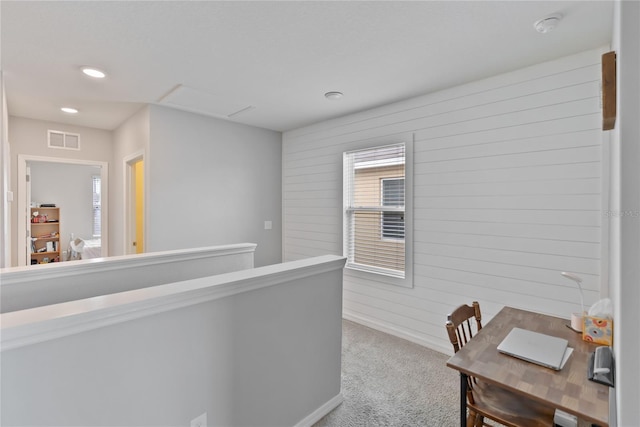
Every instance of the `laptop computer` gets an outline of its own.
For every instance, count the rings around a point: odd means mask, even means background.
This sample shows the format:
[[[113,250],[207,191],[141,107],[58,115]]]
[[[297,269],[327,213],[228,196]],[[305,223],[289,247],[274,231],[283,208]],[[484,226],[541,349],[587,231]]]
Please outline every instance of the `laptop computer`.
[[[499,352],[556,370],[560,370],[564,355],[568,345],[568,341],[564,339],[519,328],[513,328],[497,348]]]

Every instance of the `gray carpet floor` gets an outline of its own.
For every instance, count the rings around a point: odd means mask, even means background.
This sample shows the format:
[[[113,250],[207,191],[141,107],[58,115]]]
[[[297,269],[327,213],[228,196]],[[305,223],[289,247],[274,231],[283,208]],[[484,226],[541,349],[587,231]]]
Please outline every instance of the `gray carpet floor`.
[[[345,400],[341,405],[315,424],[314,427],[418,427],[423,426],[446,427],[459,425],[459,377],[456,371],[446,367],[448,356],[402,339],[366,327],[349,321],[343,321],[342,380],[342,392]]]

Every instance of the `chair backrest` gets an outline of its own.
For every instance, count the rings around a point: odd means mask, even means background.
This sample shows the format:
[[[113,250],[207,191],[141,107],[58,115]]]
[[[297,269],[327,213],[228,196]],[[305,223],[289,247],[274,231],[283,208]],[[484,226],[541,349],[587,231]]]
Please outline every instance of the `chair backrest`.
[[[474,301],[471,306],[467,305],[462,305],[457,308],[450,314],[448,316],[446,327],[450,340],[455,352],[458,352],[460,348],[464,346],[473,336],[478,331],[482,329],[480,307],[478,302]],[[475,328],[472,324],[471,319],[475,318]]]

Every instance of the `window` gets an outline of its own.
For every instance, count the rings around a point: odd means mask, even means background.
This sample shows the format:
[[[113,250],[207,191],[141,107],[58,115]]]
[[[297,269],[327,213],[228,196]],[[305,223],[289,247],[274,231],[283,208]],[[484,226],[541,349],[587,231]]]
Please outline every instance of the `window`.
[[[93,196],[92,200],[93,218],[93,237],[101,237],[101,176],[94,175],[92,178],[92,186]]]
[[[384,211],[382,214],[382,238],[391,239],[404,239],[405,232],[404,231],[404,178],[383,178],[381,183],[382,195],[382,205],[386,208],[392,208],[403,209],[399,212],[394,212]]]
[[[344,175],[344,249],[348,268],[400,278],[405,278],[406,267],[405,259],[405,143],[385,146],[344,153],[343,171]]]

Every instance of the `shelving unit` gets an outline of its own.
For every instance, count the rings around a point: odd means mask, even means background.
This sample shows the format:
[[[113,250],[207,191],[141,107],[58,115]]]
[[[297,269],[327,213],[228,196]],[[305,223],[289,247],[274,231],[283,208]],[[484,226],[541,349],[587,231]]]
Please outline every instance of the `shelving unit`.
[[[37,264],[53,262],[60,262],[60,207],[31,207],[31,214],[30,232],[31,240],[31,264]],[[46,221],[43,220],[46,216]]]

